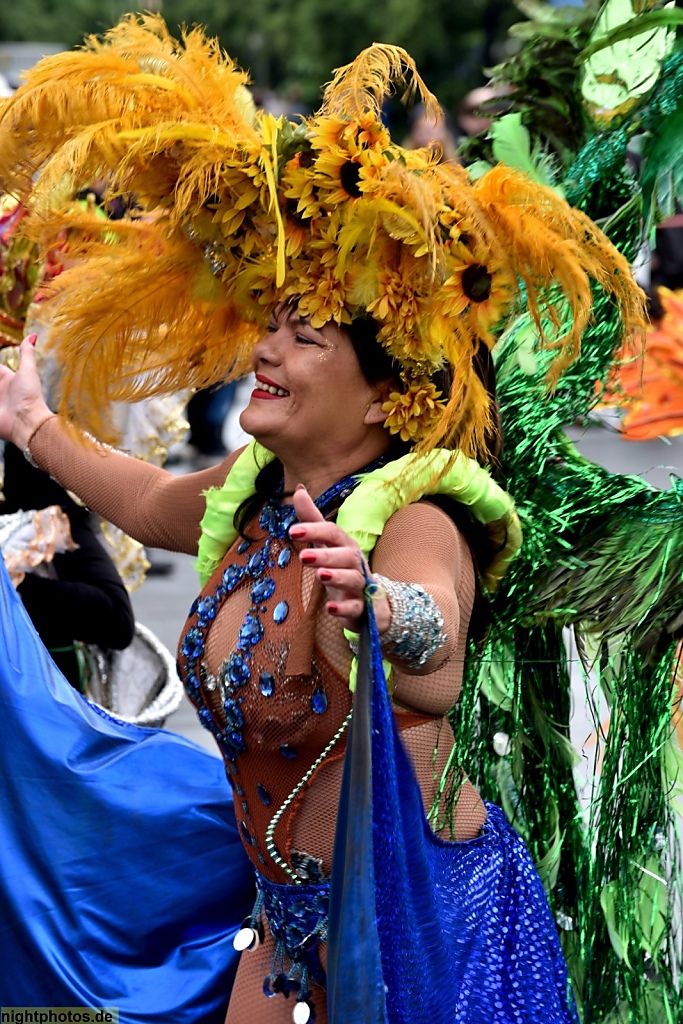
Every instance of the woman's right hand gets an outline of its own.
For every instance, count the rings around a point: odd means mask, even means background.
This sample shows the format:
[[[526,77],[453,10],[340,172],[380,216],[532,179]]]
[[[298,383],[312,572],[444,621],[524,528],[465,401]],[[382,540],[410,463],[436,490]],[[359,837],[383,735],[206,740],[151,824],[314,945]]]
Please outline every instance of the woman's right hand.
[[[35,429],[52,413],[43,398],[41,386],[36,367],[34,346],[36,338],[34,334],[24,338],[19,348],[20,362],[16,372],[11,371],[7,367],[0,365],[0,439],[8,440],[23,451]]]

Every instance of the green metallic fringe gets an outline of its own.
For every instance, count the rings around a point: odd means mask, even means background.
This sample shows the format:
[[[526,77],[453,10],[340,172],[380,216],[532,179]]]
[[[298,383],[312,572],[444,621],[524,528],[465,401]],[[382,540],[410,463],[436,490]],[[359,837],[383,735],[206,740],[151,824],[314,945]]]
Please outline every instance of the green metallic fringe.
[[[638,477],[614,475],[582,458],[564,432],[565,425],[583,419],[600,398],[598,386],[609,378],[623,335],[618,309],[596,291],[593,321],[582,340],[582,354],[549,397],[545,378],[548,360],[531,319],[522,315],[500,338],[494,353],[506,453],[501,482],[514,496],[524,531],[524,546],[491,604],[491,624],[484,641],[469,649],[460,701],[451,714],[456,744],[433,815],[438,827],[452,828],[460,781],[466,773],[484,797],[499,803],[526,841],[543,879],[568,963],[573,989],[583,1024],[681,1024],[683,1020],[683,863],[675,810],[683,814],[683,757],[672,721],[676,639],[683,631],[683,481],[674,478],[670,490],[656,491]],[[640,104],[599,132],[587,117],[572,160],[566,130],[555,146],[547,128],[542,100],[536,103],[529,89],[540,39],[495,70],[497,78],[518,87],[521,74],[526,88],[512,95],[535,142],[550,143],[558,164],[568,168],[562,183],[568,201],[586,212],[632,260],[642,240],[643,217],[673,201],[672,169],[683,147],[683,51],[679,48],[665,59],[656,85]],[[597,742],[578,754],[570,737],[571,700],[568,636],[573,639]],[[645,169],[640,183],[625,164],[630,139],[644,133]],[[665,152],[672,162],[662,169],[647,160],[649,151]],[[580,73],[577,68],[574,100],[581,110]],[[568,64],[562,64],[563,96],[568,90]]]
[[[614,475],[582,458],[563,432],[563,425],[585,414],[598,399],[594,381],[606,378],[619,336],[619,321],[605,299],[599,299],[595,322],[585,337],[581,366],[570,369],[549,399],[545,382],[546,355],[538,348],[532,323],[522,316],[500,341],[495,354],[507,455],[502,482],[514,494],[524,530],[524,547],[491,605],[492,624],[482,647],[469,651],[461,700],[453,713],[455,778],[467,773],[484,797],[499,803],[527,843],[547,889],[570,970],[572,985],[584,1024],[676,1024],[683,1020],[683,999],[677,987],[683,971],[680,928],[681,884],[680,847],[669,795],[683,762],[675,746],[672,718],[672,672],[675,635],[683,624],[683,482],[675,480],[671,491],[655,491],[638,477]],[[570,739],[571,696],[565,628],[573,629],[583,663],[588,701],[596,710],[597,748],[590,792],[579,797],[574,774],[579,757]],[[439,806],[438,823],[452,826],[458,786],[446,788]],[[612,722],[605,738],[601,733],[599,706]]]

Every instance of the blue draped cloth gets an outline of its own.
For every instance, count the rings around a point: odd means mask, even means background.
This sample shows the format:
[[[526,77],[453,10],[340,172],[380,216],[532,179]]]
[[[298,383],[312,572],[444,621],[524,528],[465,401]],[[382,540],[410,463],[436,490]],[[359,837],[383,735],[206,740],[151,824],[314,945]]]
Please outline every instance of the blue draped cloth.
[[[118,1006],[121,1024],[223,1024],[238,957],[231,940],[254,901],[253,872],[237,833],[229,788],[221,761],[169,731],[127,725],[104,715],[78,695],[57,670],[35,632],[0,560],[0,1006]]]
[[[487,805],[487,821],[479,837],[463,842],[445,841],[434,835],[426,818],[420,789],[396,725],[384,676],[378,636],[370,601],[367,619],[361,631],[356,695],[342,782],[330,892],[328,976],[329,1024],[578,1024],[556,927],[539,877],[522,840],[495,805]]]
[[[222,763],[192,744],[164,730],[139,728],[112,720],[80,697],[59,674],[33,629],[0,561],[0,1006],[117,1006],[122,1024],[223,1024],[237,959],[231,940],[254,900],[253,874],[237,832]],[[563,959],[542,886],[523,843],[492,805],[482,835],[466,843],[445,842],[433,835],[424,814],[420,791],[394,720],[383,674],[376,630],[372,618],[363,632],[353,721],[345,764],[331,883],[329,923],[328,994],[330,1024],[575,1024]]]

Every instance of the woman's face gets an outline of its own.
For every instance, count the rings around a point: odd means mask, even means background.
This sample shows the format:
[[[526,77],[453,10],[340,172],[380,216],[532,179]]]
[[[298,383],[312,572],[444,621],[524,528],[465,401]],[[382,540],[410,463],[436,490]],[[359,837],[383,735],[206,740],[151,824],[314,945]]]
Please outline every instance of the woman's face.
[[[345,456],[357,449],[362,454],[376,442],[382,452],[389,447],[389,436],[382,426],[385,416],[381,411],[383,388],[369,383],[363,375],[348,334],[332,321],[315,330],[305,318],[300,318],[295,306],[281,305],[274,311],[266,334],[255,347],[252,359],[256,382],[250,401],[239,418],[242,428],[285,461],[289,453],[300,457],[303,452],[313,461]]]

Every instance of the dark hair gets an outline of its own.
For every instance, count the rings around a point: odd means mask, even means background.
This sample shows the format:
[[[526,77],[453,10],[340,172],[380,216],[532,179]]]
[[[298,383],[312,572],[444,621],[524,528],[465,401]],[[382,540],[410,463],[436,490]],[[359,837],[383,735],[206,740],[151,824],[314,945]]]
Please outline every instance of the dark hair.
[[[401,367],[377,340],[379,325],[371,316],[355,317],[350,325],[345,325],[364,377],[372,385],[391,380],[400,381]],[[488,393],[492,412],[492,425],[486,437],[486,450],[481,461],[489,466],[494,479],[499,473],[503,447],[501,424],[496,393],[493,361],[486,345],[480,341],[474,357],[475,370]],[[433,496],[430,500],[443,509],[467,539],[478,575],[487,566],[495,553],[484,527],[471,514],[467,506],[445,496]],[[265,501],[276,496],[282,483],[283,470],[279,459],[274,459],[261,469],[255,480],[255,492],[244,500],[235,512],[234,525],[241,536],[248,540],[253,540],[246,532],[247,527]],[[450,393],[453,378],[452,369],[447,365],[431,377],[436,388],[446,395]],[[393,434],[389,454],[390,462],[411,451],[411,446]]]

